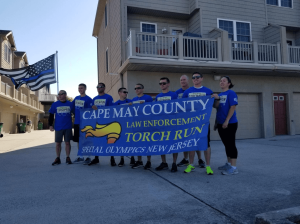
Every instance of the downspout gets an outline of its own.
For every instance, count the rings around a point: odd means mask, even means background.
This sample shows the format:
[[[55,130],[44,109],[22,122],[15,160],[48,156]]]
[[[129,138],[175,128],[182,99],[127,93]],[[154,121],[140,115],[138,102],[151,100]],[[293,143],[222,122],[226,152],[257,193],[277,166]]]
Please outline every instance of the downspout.
[[[97,69],[98,83],[100,82],[99,79],[99,59],[98,56],[99,58],[98,50],[99,52],[98,47],[98,36],[95,36],[97,44]]]

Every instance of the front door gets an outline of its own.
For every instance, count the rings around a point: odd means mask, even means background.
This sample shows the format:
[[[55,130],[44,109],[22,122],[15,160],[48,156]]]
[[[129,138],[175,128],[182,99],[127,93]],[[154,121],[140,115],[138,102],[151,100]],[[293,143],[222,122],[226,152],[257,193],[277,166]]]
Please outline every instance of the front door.
[[[287,123],[286,104],[286,95],[284,94],[273,94],[274,109],[275,119],[275,134],[278,135],[286,135],[287,133]]]

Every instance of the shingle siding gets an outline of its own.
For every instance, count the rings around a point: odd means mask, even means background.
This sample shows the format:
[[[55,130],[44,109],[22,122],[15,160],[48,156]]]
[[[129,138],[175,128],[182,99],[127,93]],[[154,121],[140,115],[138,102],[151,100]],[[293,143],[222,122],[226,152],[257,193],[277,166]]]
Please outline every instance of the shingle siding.
[[[120,75],[113,76],[106,73],[106,50],[108,47],[108,55],[109,73],[117,73],[117,71],[121,65],[121,43],[122,45],[121,36],[121,29],[120,6],[120,0],[111,0],[107,2],[108,20],[108,24],[105,29],[105,24],[104,13],[103,16],[102,21],[98,37],[98,61],[99,65],[98,69],[99,73],[99,81],[105,83],[106,87],[106,92],[110,93],[110,91],[118,81],[120,79]]]
[[[252,40],[254,41],[263,42],[263,28],[267,26],[265,11],[265,3],[261,0],[246,0],[242,1],[238,0],[198,0],[198,5],[202,10],[202,15],[201,15],[203,22],[202,21],[203,28],[202,26],[203,37],[209,37],[209,33],[213,28],[217,27],[217,19],[219,18],[231,20],[237,20],[251,22]]]
[[[280,7],[276,6],[272,6],[268,5],[267,7],[268,17],[268,22],[271,23],[285,26],[300,27],[300,1],[298,0],[293,0],[293,8]]]
[[[189,20],[188,27],[188,31],[192,33],[199,34],[201,34],[200,21],[200,10],[197,10],[196,14],[195,12],[194,14]]]
[[[280,30],[280,28],[279,27],[269,26],[264,29],[264,42],[266,43],[270,43],[274,44],[281,41]]]

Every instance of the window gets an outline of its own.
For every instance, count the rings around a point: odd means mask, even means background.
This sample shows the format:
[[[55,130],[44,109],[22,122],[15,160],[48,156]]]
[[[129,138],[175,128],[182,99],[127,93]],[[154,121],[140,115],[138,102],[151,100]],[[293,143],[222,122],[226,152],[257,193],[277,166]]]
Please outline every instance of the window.
[[[228,20],[218,19],[218,28],[228,31],[228,36],[231,40],[236,41],[250,42],[251,40],[251,23],[249,22],[245,22],[232,20]]]
[[[26,67],[25,66],[24,62],[21,62],[20,64],[20,68]]]
[[[107,9],[107,3],[105,6],[105,28],[106,28],[108,24],[108,20]]]
[[[106,50],[106,73],[110,72],[109,71],[109,67],[108,58],[108,47]]]
[[[7,44],[6,43],[4,49],[5,53],[4,51],[5,56],[4,57],[7,62],[10,63],[11,55],[11,50]]]
[[[157,24],[153,23],[149,23],[141,22],[141,32],[152,33],[156,34],[157,32]],[[142,38],[143,41],[153,41],[154,43],[155,39],[155,36],[145,35],[143,35]]]
[[[281,7],[287,7],[292,8],[292,0],[267,0],[267,4],[269,5],[273,5]]]

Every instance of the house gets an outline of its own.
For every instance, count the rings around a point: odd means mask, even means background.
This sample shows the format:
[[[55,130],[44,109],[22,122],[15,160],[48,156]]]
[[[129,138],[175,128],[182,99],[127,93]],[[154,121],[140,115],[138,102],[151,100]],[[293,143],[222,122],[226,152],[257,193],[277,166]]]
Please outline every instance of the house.
[[[237,139],[256,138],[268,138],[277,135],[291,135],[300,134],[300,56],[300,2],[295,0],[250,0],[246,1],[232,0],[169,0],[165,1],[155,0],[148,1],[138,0],[99,0],[92,35],[97,38],[97,48],[99,81],[105,82],[107,92],[117,99],[118,95],[117,91],[122,85],[129,90],[129,99],[135,96],[134,87],[137,82],[145,85],[145,93],[156,96],[160,91],[158,78],[167,76],[171,81],[171,90],[174,91],[180,88],[179,81],[181,75],[186,74],[190,76],[195,71],[201,72],[204,76],[204,85],[216,92],[220,92],[219,81],[222,76],[230,76],[235,86],[233,90],[237,92],[239,99],[237,110],[239,125]],[[219,139],[218,134],[212,131],[212,139]],[[214,123],[215,109],[211,117],[211,123]]]
[[[2,129],[2,133],[6,134],[10,133],[17,133],[17,124],[21,121],[26,122],[27,118],[31,120],[33,125],[32,126],[33,129],[37,129],[38,115],[44,113],[44,107],[39,101],[37,94],[29,89],[25,84],[17,90],[15,89],[13,84],[11,80],[7,77],[1,75],[0,73],[0,122],[4,124]],[[0,67],[7,69],[15,69],[24,67],[29,65],[27,56],[26,52],[21,51],[17,51],[16,45],[12,31],[0,30]]]

